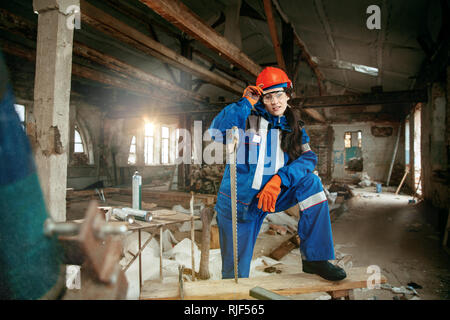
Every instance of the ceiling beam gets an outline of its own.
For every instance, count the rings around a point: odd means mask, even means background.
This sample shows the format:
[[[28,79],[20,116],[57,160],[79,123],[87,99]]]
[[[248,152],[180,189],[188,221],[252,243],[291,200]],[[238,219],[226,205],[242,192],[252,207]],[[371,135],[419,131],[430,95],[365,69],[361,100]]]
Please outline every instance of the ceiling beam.
[[[300,50],[301,54],[301,59],[306,62],[309,67],[314,74],[316,78],[319,90],[319,95],[323,95],[326,93],[326,89],[323,83],[324,77],[317,64],[313,61],[312,57],[307,48],[305,44],[298,34],[296,33],[295,28],[286,16],[282,10],[277,0],[273,0],[274,5],[281,17],[285,22],[285,23],[290,24],[293,30],[294,34],[294,40]]]
[[[184,89],[165,80],[127,64],[113,57],[88,47],[85,45],[75,41],[74,46],[74,53],[79,56],[81,56],[99,64],[107,68],[115,71],[120,75],[129,78],[135,78],[149,85],[158,87],[174,95],[183,96],[198,103],[205,103],[207,98],[200,95]]]
[[[247,72],[255,77],[261,72],[262,68],[252,60],[236,46],[221,35],[203,21],[194,13],[180,1],[170,0],[139,0],[150,8],[183,31],[213,50],[236,66]]]
[[[170,82],[155,76],[123,62],[113,57],[98,51],[79,42],[74,42],[73,51],[75,55],[83,57],[118,73],[119,76],[130,79],[134,78],[141,81],[145,84],[149,86],[157,87],[174,96],[184,97],[190,100],[195,104],[200,104],[206,102],[207,98],[191,91],[186,90],[175,85]],[[31,40],[35,40],[35,35],[36,25],[29,21],[3,10],[0,10],[0,29],[2,29],[5,21],[15,21],[15,28],[9,31],[17,35],[22,35]],[[25,58],[29,60],[29,56]],[[10,30],[8,27],[6,30]],[[20,50],[15,51],[20,52]]]
[[[343,107],[377,105],[385,105],[404,104],[420,102],[426,102],[428,98],[426,90],[414,90],[412,91],[401,91],[389,92],[371,93],[356,95],[315,96],[314,97],[296,98],[290,100],[290,105],[295,108],[298,108],[316,120],[323,123],[328,122],[321,114],[317,114],[315,108],[336,107]],[[195,108],[192,106],[184,107],[172,107],[157,111],[162,115],[188,113],[218,113],[231,102],[224,102],[222,103],[211,103],[202,107]],[[137,107],[127,115],[127,111],[118,112],[114,113],[114,117],[136,117],[144,112],[148,112],[148,108]]]
[[[319,111],[314,109],[302,108],[301,111],[305,113],[317,121],[323,123],[325,123],[327,120],[324,115],[322,115]]]
[[[212,84],[230,92],[241,95],[244,88],[238,85],[234,81],[226,79],[193,62],[170,49],[119,20],[109,15],[85,1],[80,0],[81,10],[82,22],[87,24],[111,36],[116,39],[125,43],[145,53],[153,56],[181,70],[192,74],[207,81]]]
[[[411,103],[424,102],[428,101],[428,95],[426,90],[414,90],[410,91],[397,91],[373,93],[366,93],[355,95],[353,95],[318,96],[314,97],[294,98],[290,100],[290,104],[295,107],[300,107],[304,109],[311,108],[338,107],[356,106],[365,105],[374,105],[397,104]]]
[[[333,34],[331,30],[331,28],[322,0],[314,0],[314,6],[315,6],[318,17],[323,27],[330,46],[333,51],[334,51],[335,55],[335,60],[341,60],[340,54],[339,50],[335,44]],[[344,78],[345,83],[345,87],[348,88],[349,86],[347,74],[346,70],[342,70],[342,74]]]
[[[283,52],[278,38],[278,34],[272,8],[272,0],[264,0],[264,8],[268,24],[273,46],[277,60],[278,66],[286,71],[291,79],[294,81],[296,80],[292,78],[295,71],[293,68],[293,52]],[[295,41],[298,42],[298,36],[296,36],[294,29],[291,24],[287,21],[283,19],[282,23],[283,27],[282,34],[283,39],[284,49],[289,50],[294,50],[291,46],[287,44],[288,41],[292,41],[294,36],[295,35]],[[322,123],[326,123],[326,119],[318,110],[306,109],[301,110],[317,121]],[[322,95],[321,85],[320,87],[321,81],[319,81],[319,91]]]
[[[115,76],[87,67],[77,63],[73,63],[72,68],[72,75],[109,86],[126,90],[126,91],[135,93],[149,98],[153,101],[163,103],[170,106],[175,106],[186,102],[186,98],[182,96],[174,94],[170,96],[164,94],[157,88],[148,86],[147,84],[141,81],[130,81],[130,79],[124,79],[123,77]],[[25,48],[10,42],[2,41],[1,45],[3,52],[34,62],[36,58],[36,53],[34,49]]]
[[[425,88],[429,84],[435,81],[438,81],[440,74],[444,80],[445,78],[445,74],[449,63],[450,41],[450,31],[449,24],[450,10],[448,1],[441,1],[441,19],[442,23],[438,38],[438,43],[434,44],[432,52],[430,54],[423,62],[418,73],[417,78],[413,86],[415,88]]]
[[[428,102],[428,94],[426,89],[420,89],[422,90],[399,91],[383,92],[367,93],[355,95],[344,95],[322,96],[317,96],[298,98],[294,98],[290,100],[289,105],[296,108],[300,108],[305,110],[310,109],[330,107],[339,107],[379,105],[400,104],[404,104],[422,102]],[[220,110],[230,103],[227,102],[223,103],[218,103],[210,104],[210,110]]]
[[[272,1],[270,0],[264,0],[264,8],[271,38],[277,61],[279,67],[287,72],[286,67],[286,66],[281,48],[280,42],[278,38],[278,34],[276,25],[275,20],[273,14],[272,5]]]

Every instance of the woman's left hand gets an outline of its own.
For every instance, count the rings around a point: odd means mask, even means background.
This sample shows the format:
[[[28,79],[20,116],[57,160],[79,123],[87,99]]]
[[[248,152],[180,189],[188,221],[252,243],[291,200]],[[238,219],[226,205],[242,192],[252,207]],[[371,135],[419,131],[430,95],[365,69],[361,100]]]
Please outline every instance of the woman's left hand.
[[[264,187],[260,193],[258,193],[257,198],[259,198],[258,204],[258,208],[263,210],[265,212],[275,212],[275,206],[277,198],[281,190],[281,179],[278,175],[274,175],[267,183]]]

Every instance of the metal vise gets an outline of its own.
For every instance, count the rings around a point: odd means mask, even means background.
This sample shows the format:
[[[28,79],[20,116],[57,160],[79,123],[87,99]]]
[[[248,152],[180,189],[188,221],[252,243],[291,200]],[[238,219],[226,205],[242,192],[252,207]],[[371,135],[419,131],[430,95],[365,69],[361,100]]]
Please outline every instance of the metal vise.
[[[45,222],[44,229],[44,234],[48,236],[58,235],[58,239],[64,249],[65,259],[64,263],[69,264],[82,265],[83,273],[90,284],[91,289],[90,292],[96,291],[95,296],[83,296],[80,298],[97,298],[100,292],[98,285],[111,289],[111,285],[120,288],[114,296],[116,298],[125,298],[127,287],[127,282],[123,271],[119,263],[122,253],[122,241],[114,235],[124,235],[128,230],[127,225],[115,225],[106,222],[104,215],[99,211],[97,201],[90,201],[84,221],[80,223],[70,222],[58,223],[49,219]],[[96,288],[92,291],[93,283]]]

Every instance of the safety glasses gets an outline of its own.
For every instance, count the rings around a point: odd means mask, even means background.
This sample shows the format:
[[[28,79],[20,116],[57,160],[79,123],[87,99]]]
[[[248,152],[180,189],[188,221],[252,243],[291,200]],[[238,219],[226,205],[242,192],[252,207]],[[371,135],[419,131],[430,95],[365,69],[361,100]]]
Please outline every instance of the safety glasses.
[[[263,95],[262,99],[264,103],[268,103],[272,102],[273,99],[275,99],[275,101],[279,101],[286,96],[284,91],[278,91],[276,92],[270,93]]]

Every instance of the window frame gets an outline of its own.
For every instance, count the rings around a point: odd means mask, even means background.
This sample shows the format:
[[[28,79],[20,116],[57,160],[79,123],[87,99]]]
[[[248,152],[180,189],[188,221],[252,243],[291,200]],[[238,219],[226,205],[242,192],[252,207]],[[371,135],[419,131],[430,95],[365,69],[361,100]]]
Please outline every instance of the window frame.
[[[145,123],[144,126],[144,165],[148,166],[155,165],[155,128],[155,124],[151,123]],[[147,125],[151,125],[152,127],[152,133],[151,135],[147,135]],[[151,160],[149,163],[149,153],[151,149]],[[148,145],[150,140],[151,142],[151,147],[150,149]]]
[[[160,138],[161,136],[160,143],[160,164],[163,165],[167,165],[171,164],[170,153],[170,126],[166,125],[161,125],[160,128],[161,133]],[[167,143],[167,155],[166,153],[167,158],[167,162],[164,162],[163,160],[164,146],[164,141],[168,142]],[[167,130],[167,137],[164,137],[163,133],[163,129],[166,128]]]

